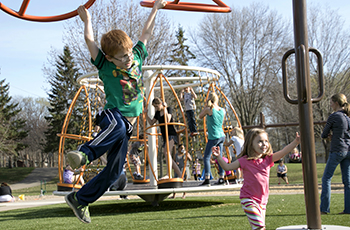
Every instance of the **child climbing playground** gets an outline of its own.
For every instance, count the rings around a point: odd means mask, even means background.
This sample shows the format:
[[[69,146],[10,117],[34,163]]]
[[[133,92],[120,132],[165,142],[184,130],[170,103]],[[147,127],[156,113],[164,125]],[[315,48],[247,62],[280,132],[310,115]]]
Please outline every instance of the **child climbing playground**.
[[[152,34],[155,22],[157,11],[166,5],[166,0],[157,0],[154,5],[150,14],[144,25],[141,35],[138,42],[134,47],[130,38],[124,31],[118,30],[112,30],[103,35],[101,39],[101,50],[97,45],[94,39],[90,13],[84,6],[79,6],[78,11],[79,15],[84,24],[84,37],[90,53],[92,63],[96,66],[99,71],[99,77],[103,81],[106,98],[106,103],[100,119],[100,126],[101,130],[94,139],[80,146],[78,150],[69,152],[67,156],[70,165],[74,169],[86,164],[98,158],[108,151],[107,164],[104,170],[87,183],[77,192],[73,192],[64,197],[67,203],[73,211],[77,218],[84,223],[90,223],[91,221],[89,210],[89,204],[94,202],[104,194],[112,183],[116,181],[122,172],[128,146],[128,142],[133,130],[133,125],[137,117],[142,113],[143,101],[143,95],[142,64],[148,54],[146,48],[147,42]]]

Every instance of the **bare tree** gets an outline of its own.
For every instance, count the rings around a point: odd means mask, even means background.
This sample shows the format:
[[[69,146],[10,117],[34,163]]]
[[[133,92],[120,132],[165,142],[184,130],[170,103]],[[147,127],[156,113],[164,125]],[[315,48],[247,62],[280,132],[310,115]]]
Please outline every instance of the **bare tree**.
[[[37,98],[25,97],[25,98],[17,96],[13,99],[20,105],[21,111],[17,116],[22,119],[26,120],[25,130],[28,130],[28,135],[23,141],[28,147],[20,152],[20,156],[21,160],[27,160],[30,166],[34,167],[34,163],[38,158],[43,151],[43,145],[46,141],[44,132],[46,131],[47,127],[47,122],[44,117],[48,115],[47,107],[48,109],[49,104],[47,100],[43,98]]]
[[[329,100],[332,95],[336,93],[342,93],[349,95],[350,88],[348,84],[350,77],[350,49],[349,45],[350,41],[350,33],[347,27],[345,29],[344,20],[337,11],[333,10],[328,6],[310,5],[308,12],[309,46],[317,48],[321,53],[323,57],[325,88],[325,96],[322,101],[314,105],[314,114],[317,120],[326,120],[330,113]],[[314,86],[314,93],[317,97],[318,90],[317,77],[317,63],[314,55],[311,55],[311,74],[313,78]]]
[[[89,9],[91,16],[95,39],[98,45],[103,34],[113,29],[120,29],[126,32],[134,43],[137,43],[142,31],[144,23],[148,17],[150,10],[143,8],[139,5],[139,1],[107,0],[102,0],[97,2]],[[173,26],[169,19],[160,11],[157,16],[156,20],[155,29],[154,28],[152,39],[148,41],[147,50],[149,55],[144,64],[164,64],[171,52],[171,44],[173,44],[175,39]],[[75,57],[78,65],[83,72],[90,72],[95,70],[90,61],[90,55],[84,40],[83,24],[78,16],[72,20],[67,21],[65,28],[64,40],[71,50]]]
[[[338,12],[327,5],[322,6],[313,4],[309,6],[308,11],[309,46],[317,48],[321,53],[323,57],[323,61],[325,93],[323,100],[313,105],[314,117],[315,120],[326,121],[331,112],[329,101],[332,95],[336,93],[343,93],[349,97],[350,95],[350,87],[348,83],[350,79],[350,49],[349,45],[350,41],[350,35],[349,28],[345,28],[345,20],[340,16]],[[314,55],[310,55],[311,65],[311,76],[313,84],[313,95],[317,97],[318,91],[318,83],[317,85],[318,72],[316,58]],[[324,126],[315,126],[315,136],[320,138]],[[328,152],[329,143],[325,140],[322,141],[325,151],[325,159],[328,159]]]
[[[258,115],[263,109],[271,88],[278,79],[280,72],[280,63],[281,57],[289,44],[291,38],[288,25],[276,11],[269,10],[267,6],[257,3],[253,3],[248,7],[238,8],[232,7],[232,13],[228,14],[216,14],[206,16],[199,25],[199,29],[194,33],[192,33],[192,41],[195,45],[197,49],[193,51],[202,65],[209,67],[218,71],[222,74],[224,83],[223,88],[230,98],[232,104],[238,113],[243,125],[250,125],[256,123]]]

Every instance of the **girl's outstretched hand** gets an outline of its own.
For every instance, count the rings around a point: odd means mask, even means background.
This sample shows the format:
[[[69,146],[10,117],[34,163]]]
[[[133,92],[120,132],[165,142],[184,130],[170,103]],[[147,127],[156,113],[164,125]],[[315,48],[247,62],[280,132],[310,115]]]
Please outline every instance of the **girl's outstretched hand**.
[[[217,157],[220,156],[220,147],[219,146],[215,146],[213,147],[212,148],[212,154]]]

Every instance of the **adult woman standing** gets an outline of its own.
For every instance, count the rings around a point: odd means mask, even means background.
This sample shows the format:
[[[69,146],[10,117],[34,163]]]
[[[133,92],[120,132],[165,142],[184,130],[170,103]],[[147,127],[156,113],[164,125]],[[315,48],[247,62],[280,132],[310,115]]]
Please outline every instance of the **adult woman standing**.
[[[331,114],[327,120],[327,122],[322,134],[322,138],[331,138],[331,143],[330,152],[322,179],[321,205],[320,206],[321,214],[326,214],[330,212],[331,186],[330,186],[332,177],[337,166],[340,164],[342,176],[342,180],[344,185],[344,211],[338,214],[350,214],[350,117],[349,119],[350,111],[350,106],[344,94],[339,93],[332,96],[330,101],[330,105],[334,113]],[[331,130],[333,134],[329,134]]]
[[[208,133],[208,141],[205,149],[204,156],[203,161],[204,159],[205,181],[200,185],[210,185],[210,176],[211,172],[210,167],[210,160],[212,152],[211,149],[215,146],[220,146],[220,157],[222,154],[223,144],[225,140],[225,135],[222,127],[225,114],[225,110],[218,106],[218,95],[214,92],[210,92],[207,102],[207,107],[204,108],[199,115],[199,119],[203,119],[206,115],[207,117],[206,121]],[[219,181],[215,184],[224,184],[224,176],[225,172],[219,164]]]

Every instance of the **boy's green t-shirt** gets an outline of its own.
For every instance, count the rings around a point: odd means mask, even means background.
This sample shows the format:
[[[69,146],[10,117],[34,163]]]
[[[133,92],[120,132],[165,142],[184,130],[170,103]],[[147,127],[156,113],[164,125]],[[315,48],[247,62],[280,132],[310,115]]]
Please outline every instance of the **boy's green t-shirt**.
[[[104,109],[112,109],[116,107],[120,110],[123,116],[128,117],[137,117],[142,113],[143,97],[144,94],[142,72],[142,66],[143,62],[148,55],[145,45],[140,40],[133,48],[134,60],[130,69],[122,69],[118,67],[113,63],[107,60],[100,49],[95,61],[91,60],[91,62],[99,69],[99,78],[103,81],[106,98],[106,104]]]

